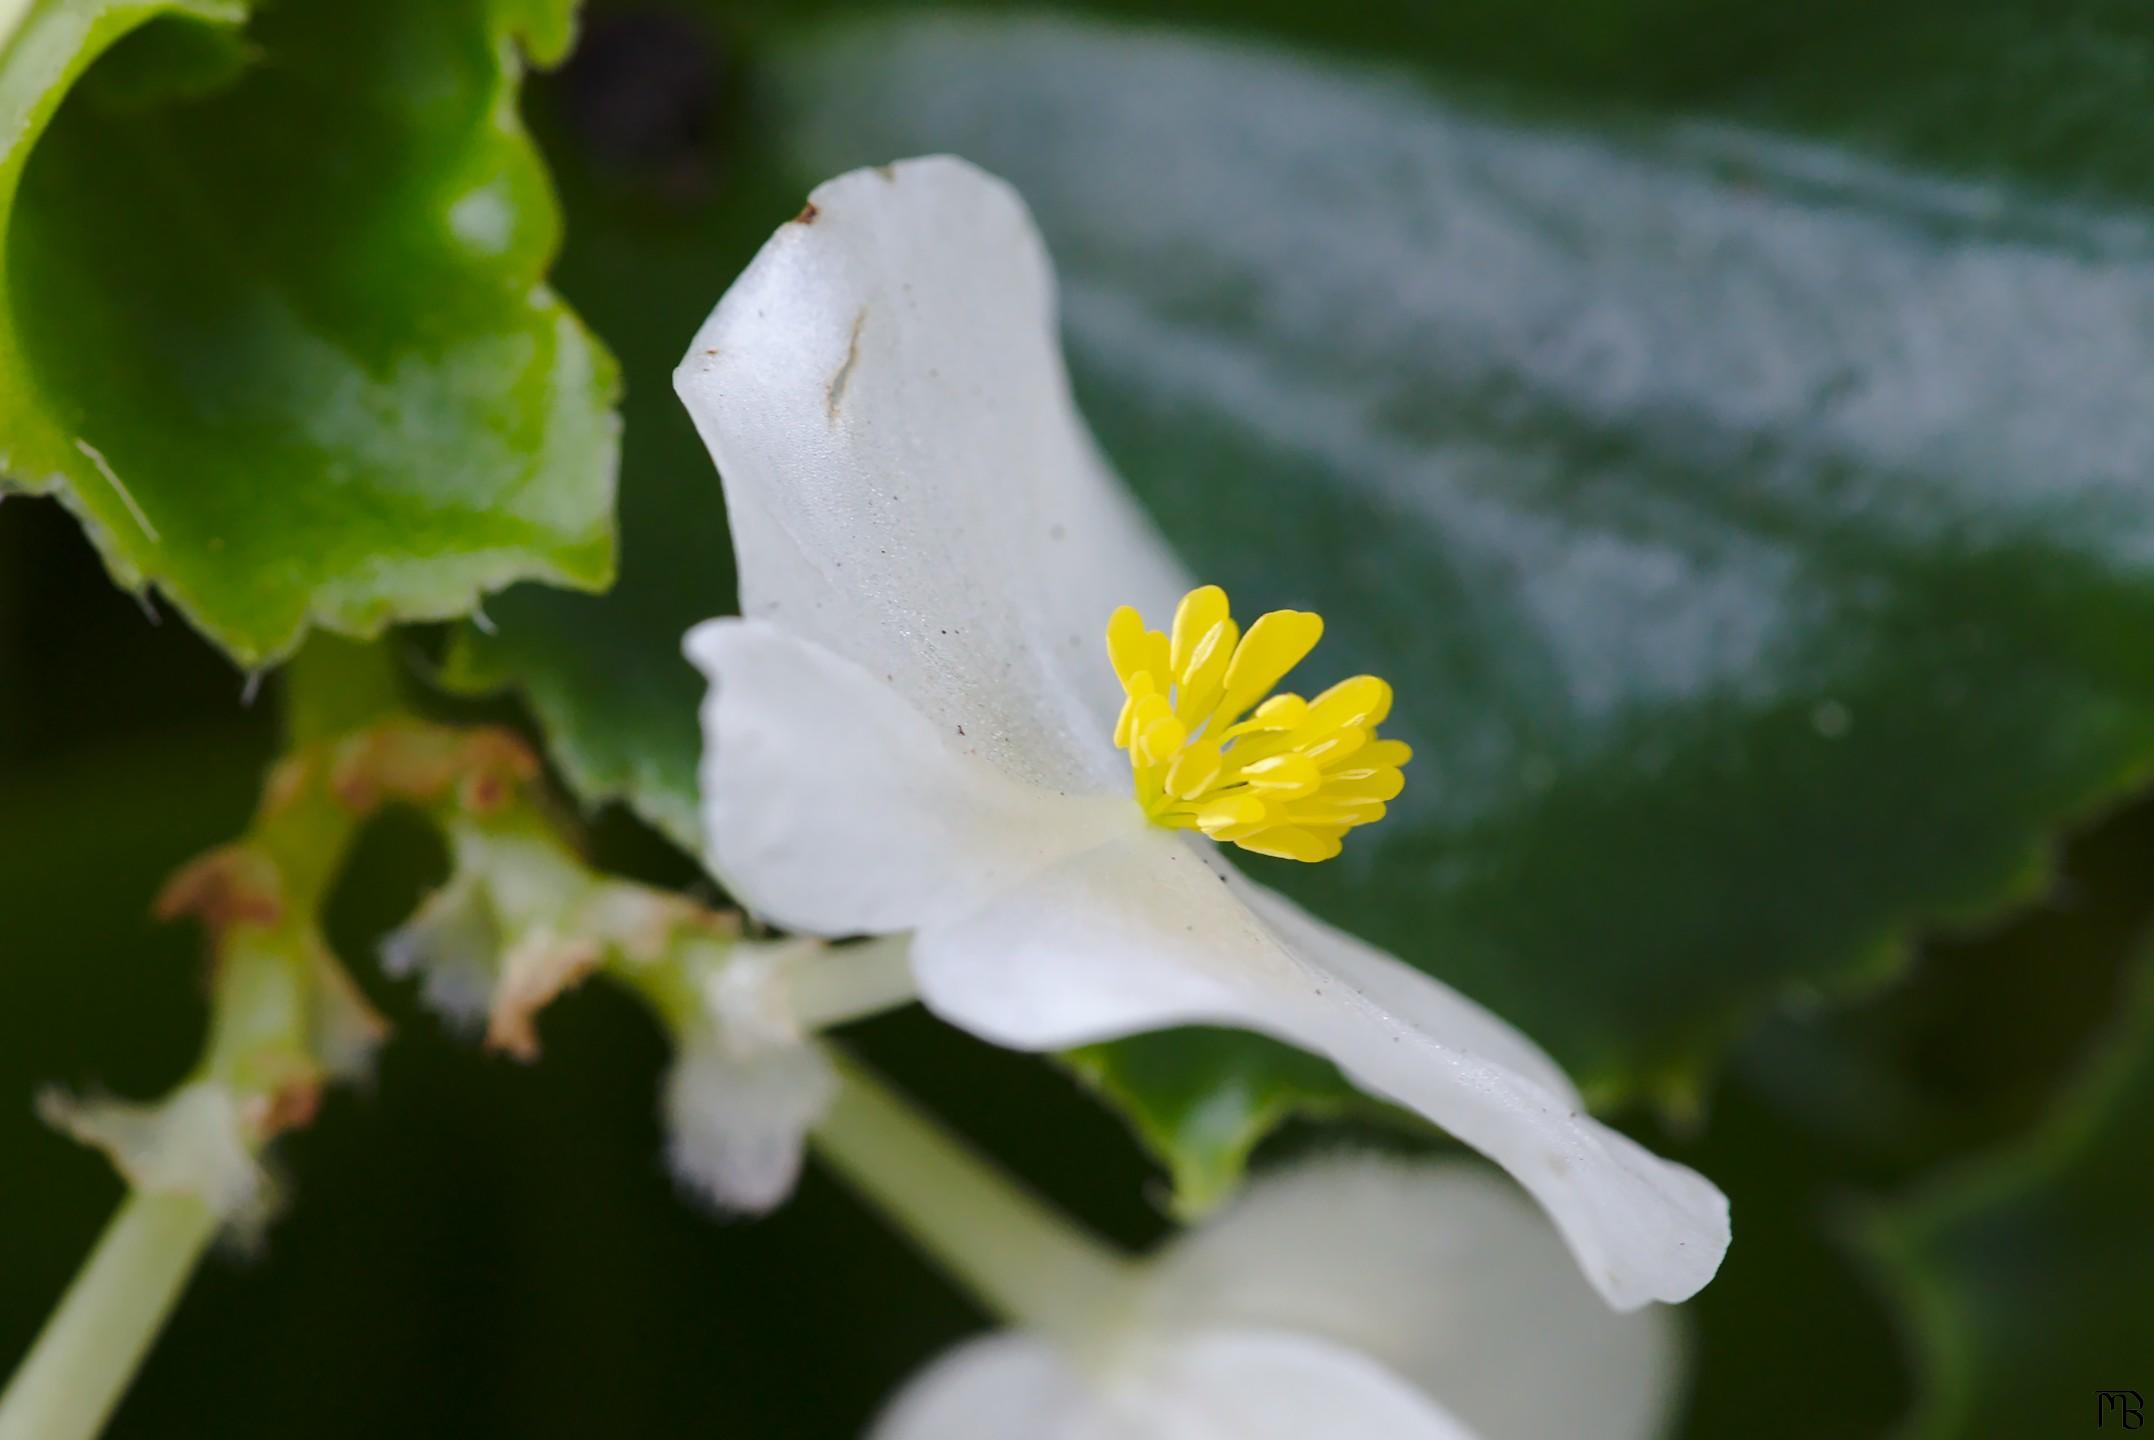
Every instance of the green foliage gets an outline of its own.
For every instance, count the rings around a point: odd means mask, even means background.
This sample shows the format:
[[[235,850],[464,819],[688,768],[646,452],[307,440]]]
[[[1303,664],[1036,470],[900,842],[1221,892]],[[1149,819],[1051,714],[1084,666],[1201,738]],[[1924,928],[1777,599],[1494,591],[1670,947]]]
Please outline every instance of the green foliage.
[[[390,620],[463,615],[486,592],[524,577],[595,588],[611,579],[615,366],[543,282],[559,223],[540,160],[516,116],[520,46],[541,62],[558,60],[570,43],[570,0],[401,0],[363,6],[287,0],[254,13],[235,0],[35,0],[0,57],[0,244],[0,467],[15,486],[55,494],[79,516],[116,580],[135,591],[154,585],[238,662],[253,666],[287,655],[310,624],[367,636]]]
[[[2154,971],[2142,966],[2136,991],[2119,1016],[2110,1045],[2081,1086],[2031,1140],[1924,1187],[1882,1214],[1874,1230],[1875,1247],[1913,1324],[1925,1380],[1924,1401],[1912,1433],[1928,1440],[1984,1436],[2052,1434],[2094,1425],[2099,1390],[2122,1388],[2154,1393],[2148,1374],[2148,1295],[2154,1292],[2154,1247],[2148,1246],[2148,1137],[2154,1134]],[[2109,1427],[2124,1428],[2119,1413],[2110,1411]]]

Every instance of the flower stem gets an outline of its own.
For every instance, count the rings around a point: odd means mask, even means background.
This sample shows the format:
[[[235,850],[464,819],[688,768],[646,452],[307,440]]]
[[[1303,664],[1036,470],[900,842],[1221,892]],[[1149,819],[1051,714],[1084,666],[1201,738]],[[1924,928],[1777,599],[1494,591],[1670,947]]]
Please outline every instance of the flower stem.
[[[217,1219],[203,1199],[181,1192],[134,1192],[125,1201],[0,1397],[0,1440],[90,1440],[103,1428],[217,1229]]]
[[[908,952],[909,938],[884,936],[841,947],[820,946],[805,952],[792,966],[789,979],[793,1017],[803,1030],[814,1032],[843,1025],[912,1003],[918,997]]]
[[[842,1087],[812,1138],[821,1157],[990,1311],[1008,1322],[1063,1334],[1090,1328],[1129,1298],[1133,1265],[910,1104],[856,1063],[833,1052]]]

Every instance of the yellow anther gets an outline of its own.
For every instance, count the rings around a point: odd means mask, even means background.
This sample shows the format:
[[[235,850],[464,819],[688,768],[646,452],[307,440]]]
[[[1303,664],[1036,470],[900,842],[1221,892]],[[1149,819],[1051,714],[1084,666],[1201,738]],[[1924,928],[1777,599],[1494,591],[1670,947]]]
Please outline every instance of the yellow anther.
[[[1267,693],[1314,648],[1322,632],[1322,618],[1310,612],[1276,611],[1260,616],[1239,643],[1225,674],[1225,695],[1219,707],[1224,721],[1230,724]]]
[[[1398,769],[1386,767],[1361,774],[1327,776],[1323,794],[1345,801],[1363,801],[1388,802],[1403,791],[1403,774]]]
[[[1353,726],[1375,727],[1388,716],[1391,703],[1390,685],[1377,677],[1364,675],[1339,682],[1310,702],[1301,725],[1331,729]]]
[[[1266,758],[1243,767],[1242,774],[1245,781],[1268,799],[1283,800],[1298,799],[1316,792],[1322,779],[1316,764],[1305,755],[1291,752]]]
[[[1106,632],[1110,662],[1118,677],[1127,687],[1135,675],[1146,669],[1146,658],[1149,648],[1149,637],[1140,614],[1135,608],[1125,605],[1117,609],[1110,618]]]
[[[1174,797],[1186,800],[1200,798],[1216,781],[1223,766],[1222,756],[1217,746],[1204,741],[1199,741],[1181,750],[1170,763],[1164,782],[1164,789]]]
[[[1365,767],[1403,767],[1412,757],[1411,747],[1402,741],[1375,739],[1372,731],[1371,742],[1352,758],[1357,769]]]
[[[1235,841],[1244,848],[1276,857],[1313,863],[1332,858],[1341,852],[1342,846],[1339,836],[1297,827],[1287,826],[1269,828]]]
[[[1114,740],[1131,755],[1136,797],[1148,816],[1163,827],[1191,829],[1263,854],[1313,863],[1337,855],[1346,830],[1381,818],[1404,784],[1400,769],[1412,756],[1407,745],[1375,735],[1393,703],[1390,686],[1374,676],[1352,676],[1309,700],[1293,694],[1266,695],[1312,650],[1323,632],[1322,618],[1304,611],[1270,611],[1242,632],[1232,619],[1224,590],[1206,585],[1182,597],[1168,632],[1149,631],[1137,611],[1125,606],[1115,611],[1107,626],[1108,657],[1126,693]]]
[[[1123,606],[1110,618],[1108,630],[1109,659],[1126,687],[1136,676],[1149,673],[1154,676],[1158,688],[1163,691],[1173,678],[1167,664],[1168,647],[1165,637],[1145,629],[1140,615],[1133,607]]]
[[[1310,745],[1303,753],[1325,770],[1333,770],[1345,764],[1368,745],[1372,734],[1368,729],[1353,727],[1335,731]]]
[[[1227,668],[1236,650],[1240,632],[1230,617],[1220,620],[1207,629],[1175,671],[1177,713],[1186,717],[1207,715],[1219,701]]]
[[[1185,673],[1198,644],[1220,624],[1231,620],[1228,600],[1222,588],[1215,586],[1206,586],[1190,591],[1177,605],[1171,633],[1170,666],[1177,678]]]
[[[1195,813],[1196,827],[1209,833],[1238,826],[1260,826],[1265,817],[1266,810],[1262,801],[1251,795],[1216,797]]]
[[[1229,734],[1290,730],[1301,724],[1307,716],[1308,702],[1298,695],[1283,693],[1269,698],[1259,705],[1250,718],[1230,727]]]

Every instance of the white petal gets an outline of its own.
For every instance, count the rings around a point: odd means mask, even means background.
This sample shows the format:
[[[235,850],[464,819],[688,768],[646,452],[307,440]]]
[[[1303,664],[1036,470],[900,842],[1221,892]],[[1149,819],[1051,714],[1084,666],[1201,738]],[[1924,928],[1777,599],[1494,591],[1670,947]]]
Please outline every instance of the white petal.
[[[767,1212],[789,1197],[800,1173],[807,1133],[821,1117],[836,1091],[836,1079],[821,1051],[807,1044],[777,1047],[743,1057],[709,1037],[687,1042],[666,1078],[664,1101],[670,1162],[678,1178],[720,1210],[747,1213]]]
[[[871,1431],[871,1440],[1345,1440],[1475,1440],[1433,1401],[1364,1355],[1312,1336],[1256,1331],[1221,1330],[1135,1338],[1109,1363],[1081,1370],[1044,1339],[1005,1333],[959,1346],[910,1381]]]
[[[786,928],[826,935],[896,931],[971,908],[1079,848],[1144,825],[1126,790],[1114,796],[1065,796],[1017,782],[979,756],[973,735],[931,723],[890,685],[841,656],[761,620],[719,620],[700,625],[689,637],[688,653],[714,680],[703,710],[704,746],[701,774],[709,863],[743,905]]]
[[[676,385],[723,476],[745,615],[770,618],[885,677],[942,733],[963,724],[975,750],[1016,778],[1065,790],[1087,785],[1126,789],[1128,780],[1108,740],[1122,698],[1104,657],[1104,627],[1115,606],[1131,602],[1162,618],[1185,587],[1165,548],[1104,465],[1074,406],[1059,351],[1051,266],[1028,212],[1010,187],[959,160],[932,157],[842,176],[816,189],[802,218],[778,231],[705,323],[676,374]]]
[[[1048,1341],[1011,1331],[968,1342],[944,1354],[907,1382],[870,1429],[869,1440],[1094,1440],[1097,1398]]]
[[[1279,937],[1287,947],[1348,982],[1372,1002],[1417,1029],[1442,1037],[1449,1046],[1478,1056],[1576,1105],[1580,1102],[1576,1089],[1561,1068],[1525,1034],[1467,997],[1358,938],[1320,920],[1281,895],[1232,871],[1229,885]]]
[[[962,918],[921,927],[913,955],[923,1000],[941,1016],[998,1044],[1048,1050],[1179,1024],[1225,1023],[1262,1031],[1333,1059],[1362,1088],[1415,1110],[1508,1169],[1546,1208],[1595,1286],[1618,1308],[1686,1298],[1713,1276],[1728,1242],[1727,1201],[1709,1182],[1594,1121],[1538,1050],[1502,1022],[1433,979],[1319,924],[1261,888],[1231,877],[1219,857],[1154,829],[1074,856]]]
[[[1342,1157],[1310,1163],[1257,1180],[1228,1211],[1173,1243],[1151,1266],[1150,1281],[1161,1322],[1189,1327],[1226,1324],[1283,1328],[1325,1335],[1384,1363],[1445,1405],[1486,1440],[1643,1440],[1660,1433],[1675,1398],[1681,1353],[1671,1314],[1659,1306],[1627,1315],[1611,1311],[1584,1281],[1558,1238],[1517,1190],[1467,1162],[1406,1163],[1372,1157]]]
[[[1222,1329],[1199,1332],[1179,1343],[1161,1347],[1146,1367],[1140,1383],[1117,1395],[1119,1416],[1133,1428],[1104,1432],[1149,1440],[1338,1440],[1342,1437],[1381,1437],[1385,1440],[1475,1440],[1475,1436],[1432,1398],[1363,1352],[1307,1333]]]

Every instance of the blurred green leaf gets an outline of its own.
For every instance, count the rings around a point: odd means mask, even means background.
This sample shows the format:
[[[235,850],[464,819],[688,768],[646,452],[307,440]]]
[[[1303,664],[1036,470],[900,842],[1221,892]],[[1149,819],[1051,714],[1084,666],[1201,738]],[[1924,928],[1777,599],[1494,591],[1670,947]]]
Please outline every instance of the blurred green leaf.
[[[2137,639],[2154,619],[2153,225],[2134,155],[2143,117],[2085,85],[2061,41],[2027,75],[1990,52],[2035,34],[2026,6],[1986,5],[1970,29],[1913,0],[1890,11],[1834,9],[1830,34],[1875,40],[1864,91],[1819,92],[1726,5],[1608,7],[1589,91],[1693,18],[1699,53],[1743,52],[1741,72],[1654,70],[1617,110],[1152,28],[972,15],[828,24],[798,34],[759,20],[731,162],[794,187],[734,181],[726,227],[640,298],[680,296],[678,323],[635,369],[654,414],[682,337],[808,183],[854,165],[944,149],[1010,177],[1034,205],[1062,269],[1067,342],[1087,415],[1191,567],[1245,607],[1306,605],[1330,620],[1324,665],[1386,674],[1400,691],[1393,725],[1421,754],[1395,815],[1325,867],[1263,866],[1265,878],[1494,1007],[1551,1046],[1601,1101],[1643,1094],[1684,1110],[1723,1040],[1778,1000],[1829,993],[1891,972],[1916,926],[1994,913],[2043,885],[2054,832],[2135,784],[2154,761],[2154,680]],[[712,546],[719,501],[674,415],[664,477],[636,469],[654,565],[641,609],[540,597],[584,620],[507,635],[492,678],[522,681],[596,793],[622,796],[692,844],[695,681],[676,656],[680,629],[713,606]],[[1182,1176],[1217,1188],[1271,1116],[1342,1098],[1336,1080],[1263,1044],[1154,1037],[1083,1060]],[[2011,89],[2024,129],[1959,124]],[[1933,30],[1968,90],[1920,69]],[[2130,17],[2086,4],[2082,22],[2129,37]],[[636,245],[594,211],[592,249]]]
[[[1888,1210],[1875,1228],[1875,1248],[1913,1323],[1926,1391],[1913,1434],[1938,1440],[1954,1437],[2050,1434],[2096,1428],[2098,1391],[2123,1388],[2154,1397],[2154,1351],[2149,1348],[2148,1296],[2154,1293],[2154,1249],[2146,1244],[2153,1173],[2146,1142],[2154,1132],[2154,971],[2143,967],[2137,990],[2123,1009],[2111,1049],[2032,1141],[1927,1186]],[[2108,1426],[2125,1429],[2119,1409],[2110,1409]]]
[[[1734,1060],[1747,1083],[1793,1123],[1837,1150],[1843,1171],[1875,1189],[1896,1189],[2030,1132],[2053,1112],[2062,1093],[2082,1079],[2089,1053],[2107,1036],[2136,976],[2139,943],[2154,927],[2154,892],[2145,881],[2154,856],[2154,803],[2141,801],[2072,836],[2060,855],[2058,883],[2043,901],[1973,935],[1929,936],[1903,976],[1857,1005],[1792,1008],[1755,1028]]]
[[[1326,666],[1386,674],[1400,692],[1392,724],[1421,756],[1394,815],[1330,866],[1268,865],[1266,878],[1514,1018],[1600,1087],[1683,1089],[1698,1057],[1775,996],[1880,972],[1913,922],[1992,908],[2040,881],[2046,836],[2154,764],[2154,679],[2134,638],[2154,619],[2154,429],[2141,378],[2154,366],[2154,224],[2135,212],[2078,210],[2002,182],[1955,181],[1728,125],[1524,113],[1433,89],[1406,75],[1143,31],[1046,21],[936,21],[830,29],[785,53],[771,128],[815,175],[902,153],[955,150],[1007,175],[1034,205],[1063,270],[1067,334],[1088,415],[1191,566],[1252,609],[1290,602],[1327,615]]]
[[[594,588],[611,579],[615,366],[541,280],[557,242],[557,214],[539,158],[518,120],[519,48],[548,63],[568,46],[573,0],[394,0],[365,6],[286,0],[255,13],[233,0],[35,0],[0,58],[0,242],[0,466],[14,485],[59,496],[82,521],[116,580],[132,590],[154,585],[242,665],[283,657],[311,624],[366,636],[393,619],[462,615],[487,591],[525,577]]]
[[[1715,1180],[1729,1196],[1738,1236],[1714,1282],[1677,1312],[1692,1338],[1689,1408],[1680,1436],[1704,1440],[1740,1435],[1746,1440],[1816,1440],[1889,1434],[1907,1410],[1912,1382],[1896,1333],[1898,1317],[1880,1294],[1859,1243],[1860,1188],[1846,1176],[1845,1156],[1777,1111],[1740,1073],[1732,1073],[1713,1094],[1714,1124],[1702,1143],[1671,1151]]]
[[[2017,1148],[2061,1112],[2083,1107],[2089,1057],[2116,1043],[2118,1011],[2129,1011],[2154,903],[2144,879],[2154,850],[2154,805],[2140,803],[2071,838],[2054,892],[2040,904],[1979,935],[1929,939],[1904,977],[1858,1004],[1780,1016],[1753,1032],[1732,1056],[1704,1150],[1685,1157],[1728,1189],[1745,1237],[1711,1287],[1688,1310],[1698,1323],[1701,1355],[1691,1433],[1802,1436],[1900,1433],[1918,1380],[1904,1338],[1918,1317],[1901,1303],[1919,1284],[1881,1285],[1864,1224],[1885,1194],[1958,1192],[1973,1160]],[[1974,1434],[2047,1434],[2065,1425],[2001,1422]],[[1973,1270],[1960,1272],[1985,1309],[2002,1301]],[[2050,1311],[2073,1314],[2079,1304],[2061,1275]],[[1939,1310],[1924,1325],[1950,1327],[1952,1316]]]

